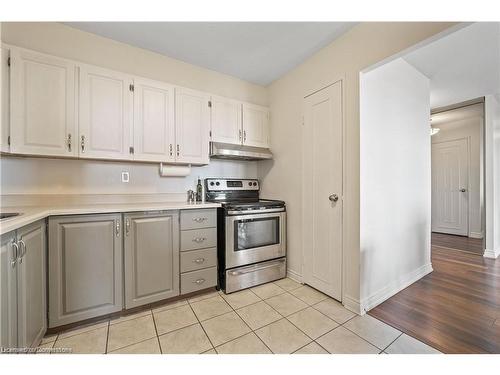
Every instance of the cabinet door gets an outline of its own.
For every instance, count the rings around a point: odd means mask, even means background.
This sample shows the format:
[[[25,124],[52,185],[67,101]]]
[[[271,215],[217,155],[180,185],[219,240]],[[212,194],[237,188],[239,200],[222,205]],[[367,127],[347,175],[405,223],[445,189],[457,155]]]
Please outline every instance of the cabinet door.
[[[37,222],[18,230],[18,241],[20,248],[21,256],[18,262],[18,341],[19,347],[31,347],[38,346],[46,331],[47,325],[46,290],[46,256],[45,233],[45,222]]]
[[[210,96],[204,93],[183,88],[176,88],[176,111],[175,115],[176,137],[176,160],[181,163],[204,164],[208,164],[209,160],[209,140],[210,118],[209,102]]]
[[[121,73],[90,66],[81,66],[80,71],[80,101],[79,111],[80,117],[78,146],[79,144],[79,156],[85,158],[116,159],[126,160],[132,158],[130,151],[131,141],[130,136],[133,106],[132,78]]]
[[[234,144],[242,144],[242,106],[241,102],[221,97],[212,96],[211,101],[212,105],[211,112],[211,140],[214,142],[218,142]]]
[[[8,63],[8,59],[11,52],[7,49],[0,48],[1,67],[0,78],[0,152],[10,152],[10,148],[8,138],[10,134],[10,73]]]
[[[11,66],[11,153],[51,156],[76,156],[77,152],[74,146],[76,133],[75,120],[75,65],[65,60],[25,50],[12,48],[10,52]]]
[[[175,145],[174,108],[174,90],[173,86],[153,81],[149,81],[141,79],[135,79],[134,82],[134,150],[134,160],[148,161],[169,162],[175,161],[174,149]]]
[[[243,144],[245,145],[257,147],[269,147],[269,130],[268,126],[269,120],[269,112],[268,108],[260,106],[245,103],[242,108],[243,124]]]
[[[0,236],[0,347],[17,347],[17,273],[16,250],[13,244],[16,240],[15,232],[11,232]]]
[[[178,212],[173,212],[149,214],[125,214],[125,304],[127,309],[179,295],[179,227]]]
[[[102,214],[100,215],[78,215],[49,218],[49,328],[54,327],[122,310],[123,292],[122,271],[121,214]]]

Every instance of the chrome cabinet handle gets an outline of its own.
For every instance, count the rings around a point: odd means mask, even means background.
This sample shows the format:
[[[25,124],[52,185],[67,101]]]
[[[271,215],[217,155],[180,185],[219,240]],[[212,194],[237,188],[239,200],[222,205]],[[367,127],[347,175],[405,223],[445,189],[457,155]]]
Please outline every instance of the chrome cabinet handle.
[[[69,133],[67,139],[67,143],[68,151],[71,152],[72,150],[72,135],[70,134]]]
[[[243,141],[246,142],[246,130],[244,130],[243,133]]]
[[[193,263],[200,264],[204,262],[206,260],[203,258],[198,258],[194,260],[193,259]]]
[[[459,191],[463,193],[467,191],[465,188],[461,188]]]
[[[13,260],[11,260],[11,264],[12,268],[14,268],[18,259],[19,253],[19,246],[13,239],[12,242],[12,246],[15,251],[13,251]]]
[[[26,245],[25,243],[22,239],[18,241],[20,245],[20,250],[19,263],[22,264],[24,256],[25,256],[26,252]]]
[[[81,137],[81,150],[83,154],[85,151],[85,137],[83,134]]]
[[[192,220],[198,223],[200,223],[206,220],[208,220],[208,219],[204,217],[200,217],[198,218],[193,218]]]
[[[337,194],[333,194],[329,196],[329,200],[332,202],[337,202],[339,198]]]
[[[169,146],[169,152],[170,156],[173,156],[173,146],[171,143]]]
[[[120,235],[120,220],[116,220],[116,236],[119,237]]]
[[[242,138],[242,131],[240,128],[239,133],[239,139],[241,142]]]
[[[180,156],[180,146],[181,145],[177,144],[177,156]]]
[[[205,279],[201,278],[199,279],[198,279],[192,282],[199,285],[205,282]]]
[[[126,228],[126,235],[128,236],[130,229],[130,219],[127,218],[126,221],[125,226],[126,226],[125,230]]]
[[[206,238],[202,237],[199,237],[195,238],[191,241],[195,242],[200,243],[206,240]]]

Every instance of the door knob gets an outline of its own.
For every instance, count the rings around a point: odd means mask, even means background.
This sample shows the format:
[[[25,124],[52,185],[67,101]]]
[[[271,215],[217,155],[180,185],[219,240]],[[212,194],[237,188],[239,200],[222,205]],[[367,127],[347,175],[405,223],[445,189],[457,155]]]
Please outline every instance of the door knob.
[[[465,188],[461,188],[459,191],[464,193],[465,191],[466,193],[466,189]]]
[[[333,194],[329,196],[329,200],[332,202],[337,202],[339,198],[337,194]]]

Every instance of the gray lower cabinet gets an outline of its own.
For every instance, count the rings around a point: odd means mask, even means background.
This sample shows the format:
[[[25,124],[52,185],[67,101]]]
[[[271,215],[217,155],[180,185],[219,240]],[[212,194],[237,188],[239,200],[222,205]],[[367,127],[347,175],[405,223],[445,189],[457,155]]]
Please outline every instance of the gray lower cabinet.
[[[37,346],[45,333],[47,326],[46,288],[46,253],[45,222],[41,221],[26,226],[14,232],[8,233],[1,237],[1,252],[0,279],[1,301],[0,313],[1,327],[1,347],[30,347]]]
[[[179,216],[178,211],[164,211],[160,212],[130,213],[124,215],[125,225],[125,305],[127,309],[165,299],[179,295]]]
[[[122,240],[122,214],[98,214],[96,215],[75,215],[49,218],[49,327],[55,327],[122,310],[123,305]]]

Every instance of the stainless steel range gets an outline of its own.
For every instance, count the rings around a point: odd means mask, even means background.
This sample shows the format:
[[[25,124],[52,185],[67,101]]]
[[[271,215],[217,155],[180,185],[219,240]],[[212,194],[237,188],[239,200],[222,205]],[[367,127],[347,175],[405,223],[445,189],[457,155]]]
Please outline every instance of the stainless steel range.
[[[222,208],[218,208],[218,266],[219,286],[225,293],[229,293],[285,277],[286,273],[286,210],[284,201],[259,199],[259,181],[255,179],[210,179],[205,180],[206,201],[222,203]]]

